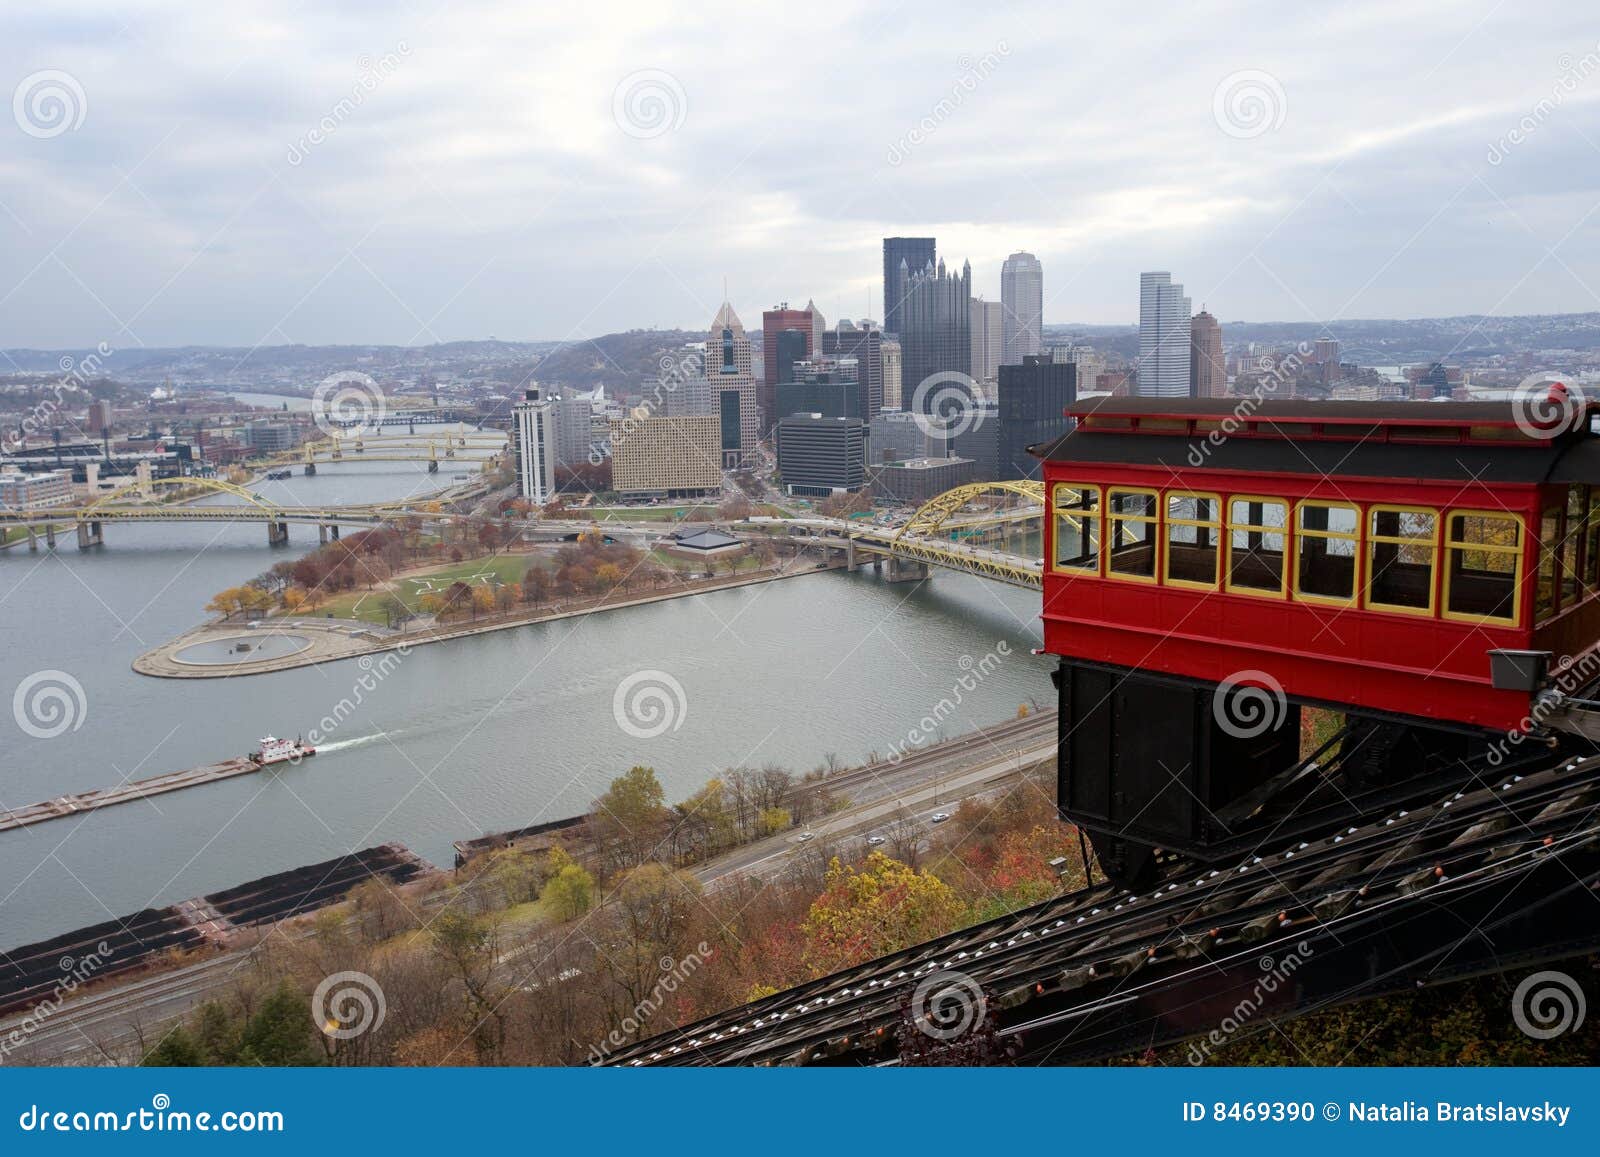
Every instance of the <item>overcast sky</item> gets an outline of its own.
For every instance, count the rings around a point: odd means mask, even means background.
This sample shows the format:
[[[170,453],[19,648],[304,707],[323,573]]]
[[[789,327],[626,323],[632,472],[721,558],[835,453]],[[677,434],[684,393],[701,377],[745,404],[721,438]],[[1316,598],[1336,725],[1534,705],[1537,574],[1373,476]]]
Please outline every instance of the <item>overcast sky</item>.
[[[1224,322],[1600,310],[1600,21],[1591,5],[1564,0],[1358,0],[1329,5],[1189,1],[1181,4],[953,3],[343,3],[341,15],[280,3],[52,3],[0,13],[0,89],[14,96],[0,132],[0,346],[251,344],[575,338],[635,327],[705,327],[727,287],[747,325],[774,302],[816,300],[827,316],[880,317],[881,236],[934,234],[946,259],[973,261],[976,290],[998,298],[1000,262],[1012,249],[1031,249],[1045,265],[1045,322],[1134,322],[1140,270],[1167,269]]]

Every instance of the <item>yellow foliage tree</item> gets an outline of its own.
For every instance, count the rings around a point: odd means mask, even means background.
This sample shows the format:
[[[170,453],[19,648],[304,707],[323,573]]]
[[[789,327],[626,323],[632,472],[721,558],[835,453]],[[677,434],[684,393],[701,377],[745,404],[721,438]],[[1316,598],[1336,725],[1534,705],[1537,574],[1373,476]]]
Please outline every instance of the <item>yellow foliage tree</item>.
[[[813,903],[801,927],[806,940],[804,959],[815,975],[821,976],[927,940],[955,928],[963,912],[963,904],[954,891],[941,880],[876,851],[870,854],[859,870],[833,859],[829,865],[822,894]]]

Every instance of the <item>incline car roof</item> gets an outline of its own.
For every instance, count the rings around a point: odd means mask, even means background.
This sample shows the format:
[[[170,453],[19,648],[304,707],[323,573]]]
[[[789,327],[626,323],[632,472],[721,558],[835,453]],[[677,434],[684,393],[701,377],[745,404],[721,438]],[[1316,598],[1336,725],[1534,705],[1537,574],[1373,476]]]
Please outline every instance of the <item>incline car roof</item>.
[[[1386,402],[1104,397],[1071,404],[1066,413],[1079,419],[1078,427],[1051,442],[1028,448],[1034,456],[1052,462],[1146,465],[1171,470],[1175,477],[1195,470],[1308,474],[1349,477],[1477,480],[1503,483],[1586,482],[1600,484],[1600,442],[1577,417],[1564,432],[1549,438],[1524,436],[1517,423],[1519,402]],[[1437,441],[1399,437],[1408,429]]]

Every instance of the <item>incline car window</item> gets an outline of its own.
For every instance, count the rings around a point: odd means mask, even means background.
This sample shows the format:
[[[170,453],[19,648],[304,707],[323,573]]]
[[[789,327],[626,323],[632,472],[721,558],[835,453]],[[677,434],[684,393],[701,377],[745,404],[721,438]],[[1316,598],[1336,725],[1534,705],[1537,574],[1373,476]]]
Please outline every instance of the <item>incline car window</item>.
[[[1098,574],[1099,568],[1100,532],[1099,517],[1100,493],[1098,487],[1069,484],[1055,486],[1055,564],[1058,569]]]
[[[1157,494],[1153,491],[1113,489],[1108,490],[1107,505],[1108,573],[1116,576],[1154,580],[1158,516]]]
[[[1215,496],[1175,492],[1166,494],[1167,544],[1165,578],[1168,583],[1192,584],[1213,588],[1217,585],[1220,541],[1220,502]]]
[[[1447,530],[1447,591],[1446,609],[1449,614],[1515,623],[1517,619],[1517,579],[1522,557],[1521,521],[1514,516],[1490,513],[1462,512],[1449,515]]]
[[[1281,594],[1285,585],[1284,556],[1287,507],[1285,501],[1252,497],[1237,497],[1230,500],[1228,507],[1228,585],[1230,589]]]
[[[1359,540],[1360,516],[1356,508],[1349,505],[1307,501],[1298,507],[1298,551],[1295,592],[1302,597],[1351,604],[1355,599],[1357,546]]]
[[[1369,605],[1426,613],[1433,609],[1433,581],[1437,539],[1437,515],[1429,510],[1409,508],[1375,507],[1369,513]]]

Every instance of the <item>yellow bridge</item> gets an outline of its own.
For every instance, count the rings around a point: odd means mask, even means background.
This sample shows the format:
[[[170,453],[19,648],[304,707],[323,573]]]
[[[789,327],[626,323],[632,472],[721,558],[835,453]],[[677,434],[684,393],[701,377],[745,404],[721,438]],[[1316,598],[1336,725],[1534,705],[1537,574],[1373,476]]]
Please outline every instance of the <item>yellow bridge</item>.
[[[221,480],[189,477],[160,479],[126,484],[85,505],[63,505],[31,509],[0,508],[0,526],[23,526],[28,532],[30,550],[37,550],[40,536],[53,548],[60,523],[75,523],[80,548],[102,544],[102,523],[111,522],[255,522],[267,525],[269,545],[287,541],[289,523],[316,524],[323,540],[339,537],[339,526],[379,526],[403,516],[435,521],[454,517],[448,513],[420,510],[396,504],[366,504],[343,506],[294,506],[275,503],[248,489]],[[232,497],[236,502],[201,505],[196,500],[216,496]]]
[[[345,461],[380,462],[427,462],[430,473],[438,471],[440,462],[450,460],[478,464],[492,460],[507,449],[508,441],[503,434],[468,433],[463,431],[424,436],[403,435],[397,436],[370,435],[338,436],[324,440],[304,443],[299,449],[273,457],[266,462],[270,466],[301,465],[307,475],[315,474],[317,465]]]
[[[1037,481],[969,483],[927,501],[905,524],[893,527],[830,517],[764,519],[743,524],[750,529],[784,530],[822,540],[827,546],[843,551],[851,568],[888,561],[891,582],[926,578],[928,565],[953,569],[1032,589],[1041,587],[1040,536],[1044,505],[1043,485]],[[276,503],[249,489],[216,479],[174,478],[127,484],[85,505],[22,510],[0,508],[0,527],[9,525],[27,528],[30,549],[37,550],[40,535],[54,548],[59,524],[74,523],[80,548],[101,544],[104,522],[252,522],[266,524],[269,544],[287,542],[289,523],[317,524],[322,541],[338,537],[340,526],[380,526],[408,516],[432,522],[456,516],[397,504],[370,504],[343,506],[295,506]],[[664,529],[657,522],[631,529],[650,536]],[[195,500],[223,496],[236,501],[207,505]]]
[[[926,577],[928,565],[958,570],[1035,590],[1042,588],[1042,558],[1029,557],[1042,553],[1043,483],[1025,480],[966,484],[939,495],[922,505],[905,524],[897,527],[863,524],[850,520],[827,518],[775,520],[773,524],[808,529],[816,536],[835,543],[846,553],[847,565],[854,569],[875,558],[889,560],[890,581],[908,581]]]

